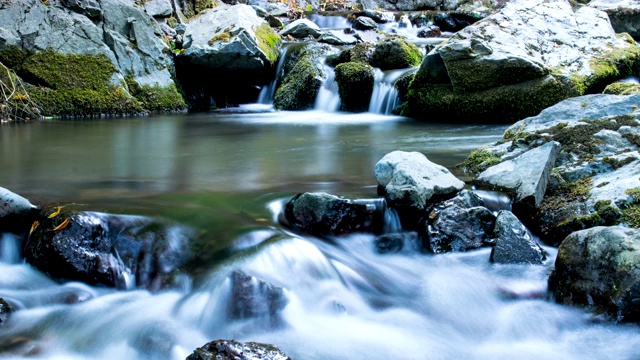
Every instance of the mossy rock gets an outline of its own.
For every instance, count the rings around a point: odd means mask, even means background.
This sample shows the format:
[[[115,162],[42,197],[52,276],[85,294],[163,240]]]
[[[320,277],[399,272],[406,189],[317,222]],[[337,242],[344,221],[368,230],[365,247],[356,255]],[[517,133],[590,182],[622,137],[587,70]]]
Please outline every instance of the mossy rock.
[[[255,29],[255,33],[257,38],[257,44],[260,49],[266,56],[269,62],[273,65],[277,62],[280,54],[280,51],[279,51],[282,41],[280,37],[267,23],[263,23]]]
[[[423,55],[419,48],[405,39],[397,36],[392,36],[384,39],[378,43],[371,58],[370,64],[383,70],[408,68],[420,65]]]
[[[605,88],[603,92],[604,94],[621,95],[627,95],[640,94],[640,84],[631,82],[616,82],[609,85]]]
[[[130,93],[137,99],[141,106],[146,110],[154,112],[169,112],[182,111],[187,109],[187,105],[182,96],[174,85],[164,87],[138,84],[132,77],[127,77],[126,82]]]
[[[337,65],[335,69],[335,78],[338,85],[341,102],[341,110],[355,112],[360,112],[368,110],[373,90],[375,77],[373,68],[368,64],[360,62],[350,62]]]
[[[371,63],[375,50],[375,46],[368,42],[362,42],[342,51],[339,55],[334,65],[335,66],[341,63],[352,62],[360,62]]]

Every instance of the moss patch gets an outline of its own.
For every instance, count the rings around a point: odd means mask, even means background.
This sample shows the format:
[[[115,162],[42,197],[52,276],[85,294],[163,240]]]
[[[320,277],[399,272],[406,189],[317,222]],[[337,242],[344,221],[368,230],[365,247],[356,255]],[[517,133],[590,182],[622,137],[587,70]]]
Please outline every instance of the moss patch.
[[[183,98],[174,85],[166,87],[143,85],[138,84],[132,77],[126,77],[126,82],[130,92],[138,101],[145,110],[157,112],[182,111],[187,109],[187,105]]]
[[[277,90],[274,99],[274,105],[277,109],[284,110],[304,110],[312,108],[319,90],[322,85],[323,79],[323,75],[310,58],[303,57],[297,61],[280,86]]]
[[[208,45],[211,46],[216,42],[219,41],[225,42],[229,42],[231,38],[231,34],[227,31],[224,31],[220,33],[211,38],[208,42]]]
[[[372,56],[370,64],[383,70],[407,68],[420,65],[423,57],[422,53],[417,46],[403,38],[395,36],[391,36],[384,39],[378,43]]]
[[[629,227],[640,228],[640,188],[633,188],[625,190],[625,194],[630,195],[631,201],[629,205],[621,209],[622,213],[622,221],[626,223]]]
[[[471,152],[471,154],[461,163],[456,166],[461,169],[466,173],[476,176],[480,173],[492,166],[499,164],[501,160],[501,158],[493,153],[484,149],[479,149]]]
[[[338,84],[339,93],[341,101],[341,110],[357,112],[368,110],[373,90],[375,77],[373,68],[368,64],[360,62],[350,62],[337,65],[335,69],[336,81]]]
[[[609,85],[605,88],[603,92],[604,94],[621,95],[627,95],[640,94],[640,84],[627,82],[616,82]]]
[[[281,43],[281,37],[266,23],[264,23],[254,30],[257,38],[258,47],[266,56],[268,60],[272,65],[276,63],[278,59],[279,55],[279,46]]]

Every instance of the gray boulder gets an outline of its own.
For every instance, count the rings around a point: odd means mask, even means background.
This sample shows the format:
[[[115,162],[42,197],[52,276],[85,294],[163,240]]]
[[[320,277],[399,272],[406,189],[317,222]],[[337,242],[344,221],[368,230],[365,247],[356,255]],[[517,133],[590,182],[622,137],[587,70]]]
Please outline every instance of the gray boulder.
[[[243,343],[232,340],[217,340],[208,343],[197,349],[193,353],[187,357],[187,360],[254,360],[258,359],[263,360],[290,360],[292,359],[276,347],[272,345],[252,342]]]
[[[640,3],[636,0],[591,0],[588,5],[591,7],[604,11],[608,14],[612,25],[616,32],[621,33],[625,32],[630,34],[636,40],[640,39]]]
[[[95,0],[61,0],[60,3],[65,7],[70,9],[79,14],[84,15],[91,19],[100,19],[103,13],[99,1]]]
[[[432,208],[421,226],[421,235],[423,248],[432,253],[463,252],[491,244],[492,231],[496,218],[490,210],[485,207],[481,197],[468,190],[463,190],[454,198],[436,205]]]
[[[144,2],[144,8],[147,13],[148,14],[153,17],[161,18],[165,18],[170,17],[173,13],[173,8],[171,2],[173,0],[152,0]]]
[[[409,89],[407,106],[403,114],[415,117],[444,118],[460,121],[510,121],[530,116],[566,98],[592,92],[599,92],[609,83],[631,74],[640,56],[640,47],[627,35],[616,35],[605,12],[589,7],[580,7],[574,10],[568,1],[547,2],[512,2],[496,13],[458,32],[448,41],[431,52],[423,62]]]
[[[479,187],[490,187],[510,193],[514,195],[514,208],[519,207],[530,209],[540,205],[544,195],[551,172],[555,164],[556,158],[560,151],[561,147],[560,143],[556,142],[548,142],[541,146],[530,150],[516,157],[489,168],[480,174],[474,181]]]
[[[39,210],[36,206],[30,203],[27,199],[4,188],[0,187],[0,232],[7,232],[22,233],[27,231],[34,220]]]
[[[512,212],[503,210],[499,212],[496,219],[494,228],[495,244],[491,251],[490,261],[495,263],[510,264],[541,264],[546,258],[544,250],[536,242],[528,230]]]
[[[307,19],[298,19],[289,24],[282,30],[278,33],[282,36],[290,35],[296,38],[305,38],[309,36],[315,37],[319,37],[321,34],[320,28],[316,24],[311,21]]]
[[[333,45],[352,45],[356,43],[357,39],[353,35],[345,34],[344,31],[336,30],[330,30],[325,32],[319,37],[318,41],[326,43]]]
[[[377,29],[378,25],[377,24],[374,20],[369,17],[365,16],[360,16],[358,17],[357,17],[353,24],[353,27],[358,30],[362,30],[364,31]]]
[[[432,198],[444,198],[451,197],[464,188],[464,183],[451,174],[447,169],[428,160],[422,153],[414,152],[394,151],[384,156],[375,166],[374,174],[379,185],[379,189],[383,192],[390,205],[396,207],[408,207],[414,210],[421,211],[425,210]]]
[[[557,302],[566,304],[583,306],[594,312],[605,314],[615,321],[634,322],[640,321],[640,309],[637,304],[640,300],[640,270],[637,265],[640,261],[640,230],[615,226],[613,227],[598,227],[573,233],[566,238],[559,247],[554,270],[549,280],[549,290]]]

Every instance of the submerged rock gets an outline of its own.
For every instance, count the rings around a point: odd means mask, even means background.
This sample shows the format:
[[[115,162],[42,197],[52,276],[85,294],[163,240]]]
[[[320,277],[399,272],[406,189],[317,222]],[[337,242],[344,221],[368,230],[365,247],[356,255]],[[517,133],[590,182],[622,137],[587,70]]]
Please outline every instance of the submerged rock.
[[[318,236],[337,236],[360,232],[371,233],[381,233],[384,226],[384,214],[381,208],[382,202],[374,202],[344,199],[325,193],[303,193],[295,196],[285,205],[285,219],[293,226],[307,233]]]
[[[9,315],[14,311],[13,309],[4,299],[0,298],[0,326],[1,326],[6,322]]]
[[[485,207],[481,197],[468,190],[463,190],[454,198],[435,205],[431,210],[421,226],[421,232],[423,247],[430,252],[434,253],[457,252],[463,252],[491,244],[492,232],[496,218],[490,210]]]
[[[39,208],[32,204],[27,199],[4,188],[0,187],[0,233],[4,232],[23,233],[29,230],[29,227],[35,219],[39,210]]]
[[[252,342],[243,343],[232,340],[218,340],[210,342],[195,350],[192,354],[187,357],[187,360],[276,360],[291,360],[288,356],[276,347],[272,345]]]
[[[414,117],[436,119],[441,118],[450,121],[473,121],[506,122],[532,115],[566,98],[592,92],[600,92],[609,83],[633,73],[640,58],[640,47],[626,34],[616,35],[605,13],[589,7],[581,7],[574,10],[568,1],[509,3],[500,11],[458,32],[449,40],[431,52],[423,61],[409,89],[407,105],[403,114]]]
[[[391,253],[395,253],[400,252],[404,248],[405,242],[407,235],[403,233],[397,233],[395,234],[388,234],[382,235],[378,237],[374,240],[374,247],[377,252],[381,254]]]
[[[367,111],[371,100],[371,96],[373,92],[375,76],[374,75],[374,70],[370,65],[359,62],[349,62],[340,64],[335,67],[335,81],[337,82],[341,102],[340,109],[344,111],[357,112]]]
[[[495,243],[490,256],[490,261],[495,263],[512,264],[524,263],[525,264],[541,264],[546,258],[544,250],[536,242],[531,234],[515,215],[509,211],[500,211],[497,216],[494,229]]]
[[[231,285],[231,297],[229,300],[227,308],[227,314],[230,320],[257,319],[267,321],[270,326],[277,326],[281,320],[278,313],[288,304],[289,300],[283,288],[265,282],[241,271],[235,271],[230,275]]]
[[[170,224],[150,218],[138,216],[115,215],[91,212],[77,212],[59,208],[46,208],[39,215],[38,222],[27,239],[24,252],[26,261],[39,270],[55,278],[82,281],[91,284],[100,284],[120,288],[137,287],[156,290],[171,284],[174,273],[190,256],[189,242],[195,237],[195,231],[187,227]]]
[[[549,290],[557,302],[566,304],[583,306],[597,313],[602,313],[617,321],[632,322],[640,321],[640,270],[637,265],[640,261],[640,230],[614,226],[615,227],[598,227],[573,233],[566,238],[559,247],[554,270],[549,280]]]

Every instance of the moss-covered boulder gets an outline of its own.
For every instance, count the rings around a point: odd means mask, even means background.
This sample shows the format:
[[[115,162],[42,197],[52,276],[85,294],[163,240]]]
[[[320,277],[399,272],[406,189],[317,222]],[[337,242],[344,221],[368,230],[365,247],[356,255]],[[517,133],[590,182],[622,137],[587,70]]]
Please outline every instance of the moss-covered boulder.
[[[341,110],[355,112],[367,111],[368,110],[373,90],[375,77],[373,68],[368,64],[360,62],[350,62],[337,65],[335,69],[335,80],[338,86],[341,103]]]
[[[621,95],[627,95],[640,94],[640,84],[633,82],[616,82],[609,85],[605,88],[603,92],[604,94]]]
[[[502,10],[466,28],[425,57],[409,88],[403,114],[419,118],[429,118],[441,121],[508,122],[530,116],[566,98],[587,93],[601,92],[607,84],[631,74],[639,67],[640,47],[626,34],[616,35],[605,13],[588,7],[581,7],[575,10],[567,0],[533,5],[520,2],[507,4]]]
[[[328,55],[339,53],[337,49],[327,44],[311,43],[295,50],[290,54],[287,61],[283,67],[284,76],[277,88],[274,99],[274,108],[281,110],[304,110],[313,108],[318,93],[324,81],[329,75],[325,68],[324,61]]]
[[[376,46],[370,62],[372,66],[385,70],[407,68],[420,65],[423,57],[423,54],[419,48],[402,37],[394,36],[384,38]]]

